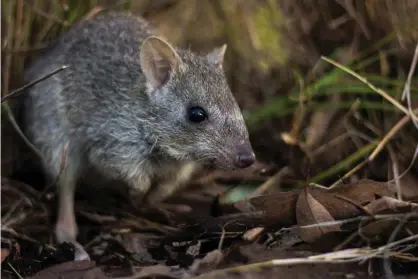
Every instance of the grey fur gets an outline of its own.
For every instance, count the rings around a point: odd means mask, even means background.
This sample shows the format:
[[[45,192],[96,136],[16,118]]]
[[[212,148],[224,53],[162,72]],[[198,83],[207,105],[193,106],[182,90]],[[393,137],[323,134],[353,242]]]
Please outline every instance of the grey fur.
[[[69,144],[65,173],[59,186],[70,196],[77,180],[89,169],[93,169],[105,177],[123,181],[139,192],[146,193],[151,187],[152,182],[175,172],[187,163],[194,162],[213,165],[218,168],[229,169],[235,168],[236,153],[239,148],[252,152],[247,130],[240,110],[228,86],[222,68],[213,66],[204,55],[200,56],[189,51],[175,48],[177,52],[187,66],[185,70],[175,75],[159,90],[151,92],[147,88],[146,78],[141,70],[139,56],[141,44],[148,37],[155,34],[144,20],[128,14],[110,13],[77,24],[61,37],[51,51],[34,63],[27,72],[26,80],[30,81],[62,65],[69,65],[67,69],[29,89],[25,103],[24,125],[26,134],[43,155],[45,171],[52,177],[57,177],[65,143]],[[201,124],[190,123],[186,118],[186,108],[192,104],[201,106],[208,112],[209,120]]]

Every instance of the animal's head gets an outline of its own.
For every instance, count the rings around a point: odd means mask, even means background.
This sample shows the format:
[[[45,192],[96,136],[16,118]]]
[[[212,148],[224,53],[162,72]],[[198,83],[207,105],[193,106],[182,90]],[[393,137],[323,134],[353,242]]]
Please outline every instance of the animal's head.
[[[199,56],[188,51],[176,50],[163,39],[156,37],[149,37],[143,43],[140,53],[140,61],[142,70],[146,78],[147,92],[157,140],[158,147],[170,157],[180,160],[194,160],[208,166],[225,169],[245,168],[253,164],[255,160],[255,156],[249,140],[248,132],[240,109],[228,86],[222,66],[226,45],[215,49],[207,55]]]

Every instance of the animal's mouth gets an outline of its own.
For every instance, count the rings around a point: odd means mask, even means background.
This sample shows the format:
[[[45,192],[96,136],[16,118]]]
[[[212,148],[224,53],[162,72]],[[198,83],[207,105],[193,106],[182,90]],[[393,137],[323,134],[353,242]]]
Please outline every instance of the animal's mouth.
[[[219,160],[215,159],[208,159],[204,161],[200,161],[200,162],[205,169],[205,170],[210,171],[218,171],[216,170],[225,171],[229,171],[235,169],[229,164],[228,164],[224,161]]]
[[[209,171],[213,171],[217,169],[217,165],[218,165],[215,159],[210,159],[206,160],[203,164],[204,168],[208,170]]]
[[[236,169],[235,165],[231,162],[226,159],[220,159],[216,160],[213,160],[212,163],[211,168],[212,166],[212,170],[227,171],[232,171]]]

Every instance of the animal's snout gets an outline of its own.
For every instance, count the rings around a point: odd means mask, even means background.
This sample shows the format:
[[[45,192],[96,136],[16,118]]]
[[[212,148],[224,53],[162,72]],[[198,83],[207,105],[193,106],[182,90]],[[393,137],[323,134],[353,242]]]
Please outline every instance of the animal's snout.
[[[252,165],[255,161],[256,160],[255,155],[251,147],[240,147],[238,150],[237,154],[236,163],[239,168],[246,168]]]

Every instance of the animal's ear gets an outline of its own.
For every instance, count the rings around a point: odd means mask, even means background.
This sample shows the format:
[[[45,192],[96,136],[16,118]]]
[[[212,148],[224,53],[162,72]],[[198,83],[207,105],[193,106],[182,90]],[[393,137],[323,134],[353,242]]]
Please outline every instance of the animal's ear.
[[[212,64],[220,68],[222,68],[223,60],[224,62],[224,57],[227,47],[227,45],[225,44],[221,46],[216,48],[206,55],[207,60]]]
[[[140,64],[143,72],[147,80],[151,86],[155,89],[159,88],[166,84],[172,75],[180,68],[182,64],[182,60],[171,45],[167,42],[161,38],[153,36],[149,36],[143,43],[140,50]]]

